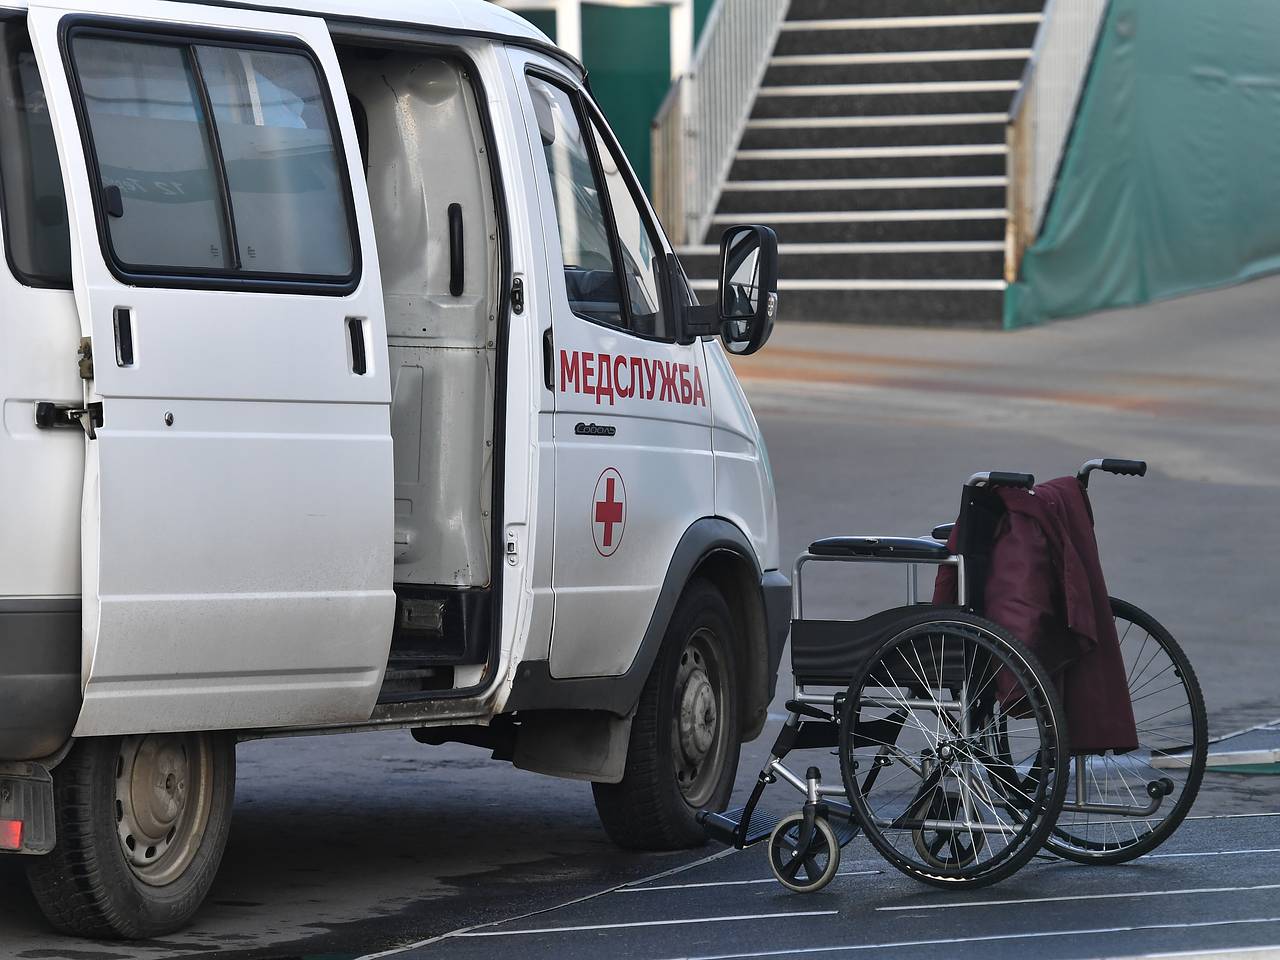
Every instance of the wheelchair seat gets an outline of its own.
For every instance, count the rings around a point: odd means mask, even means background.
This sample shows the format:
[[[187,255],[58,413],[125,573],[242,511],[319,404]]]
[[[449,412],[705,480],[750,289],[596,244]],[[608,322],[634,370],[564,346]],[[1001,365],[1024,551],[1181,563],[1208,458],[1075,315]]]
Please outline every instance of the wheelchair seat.
[[[946,546],[925,538],[877,537],[854,537],[847,536],[820,539],[810,544],[809,551],[813,556],[832,557],[852,557],[899,558],[906,560],[944,560],[951,556]]]

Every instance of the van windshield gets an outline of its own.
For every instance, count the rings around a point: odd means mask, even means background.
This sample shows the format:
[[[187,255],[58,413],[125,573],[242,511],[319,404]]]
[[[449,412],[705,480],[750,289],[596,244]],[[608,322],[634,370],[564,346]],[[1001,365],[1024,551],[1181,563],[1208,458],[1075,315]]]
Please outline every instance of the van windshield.
[[[71,256],[67,209],[62,177],[51,120],[27,28],[22,20],[0,20],[0,181],[6,251],[11,267],[22,282],[48,286],[71,287]]]

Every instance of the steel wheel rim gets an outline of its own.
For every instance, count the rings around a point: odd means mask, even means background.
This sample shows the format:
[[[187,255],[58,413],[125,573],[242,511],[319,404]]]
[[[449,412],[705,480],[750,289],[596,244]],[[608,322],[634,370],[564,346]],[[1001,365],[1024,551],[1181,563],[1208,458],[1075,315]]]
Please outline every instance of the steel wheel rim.
[[[703,807],[709,802],[717,787],[727,748],[728,732],[724,722],[727,700],[726,675],[718,637],[709,628],[703,627],[695,631],[686,642],[677,666],[672,727],[673,765],[677,785],[684,800],[692,807]]]
[[[154,734],[123,737],[117,756],[115,783],[115,815],[117,835],[126,865],[137,878],[150,886],[163,886],[180,877],[197,855],[207,827],[213,794],[212,755],[205,737],[188,734]]]

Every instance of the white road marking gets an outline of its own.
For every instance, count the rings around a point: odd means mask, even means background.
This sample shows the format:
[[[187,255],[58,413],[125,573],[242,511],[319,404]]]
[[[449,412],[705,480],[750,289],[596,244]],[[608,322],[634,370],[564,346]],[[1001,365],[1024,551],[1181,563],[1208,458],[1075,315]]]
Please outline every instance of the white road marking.
[[[1228,956],[1254,956],[1273,960],[1280,955],[1280,945],[1271,945],[1267,946],[1241,947],[1206,950],[1196,950],[1167,953],[1137,955],[1129,958],[1121,958],[1121,960],[1172,960],[1172,958],[1200,958],[1200,960],[1216,960],[1221,957]]]
[[[625,922],[610,924],[597,924],[512,930],[475,930],[454,934],[458,938],[492,937],[551,934],[645,927],[732,922],[753,921],[799,917],[832,916],[839,914],[837,910],[787,912],[747,915],[735,915],[708,917]]]
[[[1274,890],[1280,890],[1280,884],[1264,884],[1260,885],[1177,889],[1160,891],[1140,891],[1073,895],[1033,898],[921,904],[913,906],[884,906],[875,908],[879,912],[905,912],[995,906],[1012,906],[1016,905],[1133,898],[1145,898]]]
[[[760,879],[699,882],[694,883],[651,886],[629,886],[621,888],[613,892],[620,893],[629,893],[717,887],[728,886],[766,884],[778,883],[775,877]],[[863,870],[836,873],[835,878],[877,875],[883,874],[883,870]]]
[[[1280,853],[1280,848],[1259,848],[1255,849],[1215,851],[1175,853],[1153,854],[1146,855],[1143,859],[1182,858],[1193,858],[1274,853]]]
[[[743,953],[707,955],[686,955],[670,960],[753,960],[757,958],[917,947],[1060,937],[1105,935],[1110,934],[1280,923],[1280,917],[1268,917],[1231,920],[1198,922],[1179,924],[1161,924],[1003,934],[996,934],[964,938],[948,938],[866,944],[850,944],[822,947],[800,947]]]

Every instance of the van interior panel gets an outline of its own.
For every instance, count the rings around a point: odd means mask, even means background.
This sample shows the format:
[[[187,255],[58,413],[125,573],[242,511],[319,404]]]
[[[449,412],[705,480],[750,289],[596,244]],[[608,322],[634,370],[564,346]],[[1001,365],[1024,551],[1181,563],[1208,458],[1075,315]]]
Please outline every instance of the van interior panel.
[[[489,645],[493,534],[494,407],[500,273],[499,226],[481,116],[464,63],[419,51],[343,47],[340,57],[360,137],[381,268],[389,346],[395,476],[395,584],[400,600],[384,698],[453,686],[443,677],[445,665],[484,663]]]

